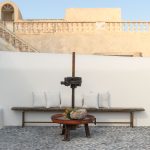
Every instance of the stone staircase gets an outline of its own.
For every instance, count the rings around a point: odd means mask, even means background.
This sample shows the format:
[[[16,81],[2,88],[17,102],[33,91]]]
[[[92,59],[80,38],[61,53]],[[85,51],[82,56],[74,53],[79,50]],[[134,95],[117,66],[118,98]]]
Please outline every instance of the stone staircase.
[[[15,49],[20,51],[21,52],[38,52],[38,50],[37,50],[28,43],[23,40],[19,37],[14,34],[15,33],[9,30],[1,23],[0,24],[0,38],[1,38],[7,42],[8,43],[12,45]]]

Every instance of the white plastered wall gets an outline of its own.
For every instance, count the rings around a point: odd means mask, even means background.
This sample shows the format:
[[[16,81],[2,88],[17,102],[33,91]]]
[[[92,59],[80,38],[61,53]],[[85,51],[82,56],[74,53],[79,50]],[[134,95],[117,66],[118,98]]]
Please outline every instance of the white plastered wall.
[[[90,91],[101,92],[109,91],[111,95],[111,106],[116,107],[141,107],[145,108],[145,112],[135,113],[135,125],[140,126],[150,126],[150,91],[149,93],[150,85],[150,58],[141,58],[137,57],[133,58],[127,57],[115,57],[87,55],[76,55],[76,76],[81,76],[83,80],[82,86],[77,88],[76,93],[85,93]],[[60,81],[63,81],[64,77],[71,76],[71,54],[58,54],[36,53],[5,52],[0,52],[0,105],[4,110],[4,125],[21,125],[21,113],[10,110],[12,106],[32,106],[32,91],[59,91],[63,89],[71,93],[71,88],[60,85]],[[107,114],[95,113],[97,121],[128,121],[129,116],[125,114]],[[32,113],[34,114],[27,115],[26,119],[31,120],[46,121],[50,120],[51,113],[44,114],[42,113]]]

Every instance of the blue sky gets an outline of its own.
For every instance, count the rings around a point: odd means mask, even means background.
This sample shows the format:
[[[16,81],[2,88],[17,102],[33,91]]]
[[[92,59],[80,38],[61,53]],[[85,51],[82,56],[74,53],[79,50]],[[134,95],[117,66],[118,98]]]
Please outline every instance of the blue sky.
[[[18,5],[22,13],[24,19],[51,19],[64,18],[65,9],[68,8],[121,8],[122,12],[122,19],[128,21],[133,21],[131,20],[138,21],[150,21],[150,0],[11,0],[14,2]],[[1,2],[3,1],[1,0],[0,0]]]

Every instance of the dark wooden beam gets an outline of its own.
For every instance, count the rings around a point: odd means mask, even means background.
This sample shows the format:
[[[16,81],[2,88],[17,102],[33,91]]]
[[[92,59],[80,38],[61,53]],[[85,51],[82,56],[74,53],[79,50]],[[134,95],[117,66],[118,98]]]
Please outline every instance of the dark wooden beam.
[[[72,55],[72,77],[75,77],[75,52],[73,52]],[[72,108],[74,108],[75,104],[75,87],[72,87]]]

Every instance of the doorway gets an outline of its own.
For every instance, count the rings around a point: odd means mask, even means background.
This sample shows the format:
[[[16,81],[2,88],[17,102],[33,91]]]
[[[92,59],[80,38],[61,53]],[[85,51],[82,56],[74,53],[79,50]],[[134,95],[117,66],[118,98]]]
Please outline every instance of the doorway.
[[[13,6],[9,4],[5,4],[2,8],[1,11],[1,15],[2,21],[14,21],[14,10]]]

